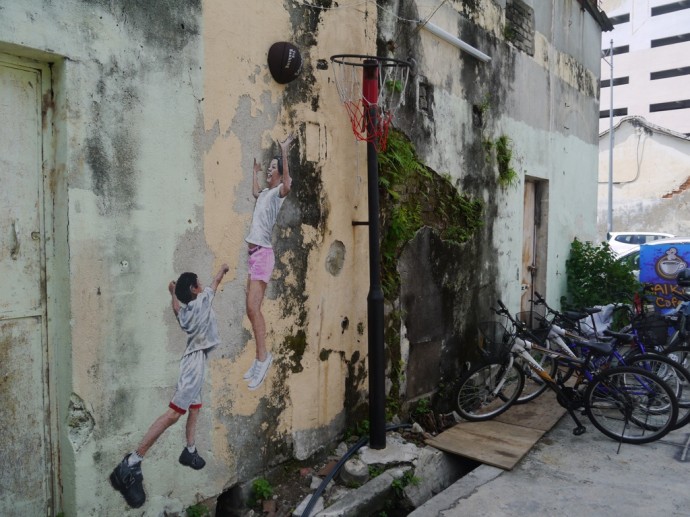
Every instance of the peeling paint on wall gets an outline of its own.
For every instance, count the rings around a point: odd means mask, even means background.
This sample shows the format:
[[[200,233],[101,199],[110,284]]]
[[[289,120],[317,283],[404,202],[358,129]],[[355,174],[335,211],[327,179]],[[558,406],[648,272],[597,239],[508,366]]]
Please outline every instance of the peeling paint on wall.
[[[70,398],[68,411],[69,415],[67,423],[69,430],[69,438],[74,448],[77,452],[86,444],[92,435],[95,424],[94,418],[91,413],[87,408],[83,399],[76,394],[73,393]]]
[[[376,54],[415,60],[405,105],[394,123],[412,139],[423,163],[455,188],[485,202],[486,221],[478,236],[464,245],[449,244],[425,228],[410,240],[399,262],[405,285],[389,307],[408,318],[393,331],[403,345],[389,354],[388,373],[401,376],[400,391],[418,394],[420,383],[405,384],[400,364],[424,348],[439,351],[439,376],[456,372],[463,350],[473,342],[472,326],[487,302],[500,294],[509,304],[517,299],[515,275],[521,256],[522,187],[526,174],[549,183],[553,225],[549,224],[549,297],[557,296],[567,247],[573,235],[592,221],[587,184],[590,153],[596,162],[595,126],[597,73],[584,66],[588,53],[599,53],[599,34],[575,17],[567,38],[555,44],[535,10],[534,57],[504,40],[505,1],[446,2],[438,11],[423,2],[395,2],[381,10],[373,3],[345,7],[326,0],[311,4],[270,2],[89,0],[2,2],[3,12],[0,29],[7,47],[55,65],[56,170],[66,171],[54,188],[61,193],[66,215],[56,233],[65,237],[60,260],[69,272],[69,284],[52,297],[70,302],[56,342],[60,344],[59,433],[65,514],[108,514],[123,503],[100,476],[137,443],[151,416],[167,407],[185,341],[170,310],[167,283],[184,271],[194,271],[207,280],[222,261],[231,267],[214,301],[223,343],[209,360],[208,395],[198,434],[209,464],[193,482],[180,482],[182,474],[168,465],[180,441],[180,428],[166,436],[147,459],[147,491],[153,494],[146,512],[181,511],[198,497],[211,497],[291,457],[306,458],[340,436],[345,426],[367,417],[367,370],[366,307],[368,248],[366,229],[351,222],[366,220],[366,146],[355,141],[329,69],[329,56],[338,53]],[[249,393],[241,377],[253,359],[254,344],[245,312],[246,248],[244,240],[252,212],[251,173],[254,158],[264,163],[276,152],[275,142],[291,131],[298,137],[289,157],[295,183],[279,214],[274,233],[276,267],[263,304],[275,363],[262,389]],[[299,45],[305,63],[299,80],[280,86],[268,74],[266,52],[272,43],[286,39]],[[514,162],[521,180],[514,189],[497,189],[495,166],[484,145],[506,134],[515,144]],[[408,21],[427,18],[493,56],[486,66]],[[434,329],[411,319],[429,311]],[[557,15],[551,31],[566,31]],[[413,271],[423,271],[426,283],[415,282]]]

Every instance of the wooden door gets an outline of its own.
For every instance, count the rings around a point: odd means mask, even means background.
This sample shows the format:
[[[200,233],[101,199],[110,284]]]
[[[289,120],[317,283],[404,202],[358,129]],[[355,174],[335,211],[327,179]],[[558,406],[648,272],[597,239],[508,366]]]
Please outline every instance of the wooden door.
[[[20,60],[0,55],[0,281],[0,383],[0,434],[2,441],[0,454],[0,515],[50,515],[52,511],[50,424],[46,331],[46,307],[43,202],[43,158],[42,103],[45,68],[27,66]]]
[[[547,238],[546,223],[548,219],[545,213],[547,205],[547,183],[543,181],[529,180],[525,180],[523,223],[523,235],[521,281],[521,311],[532,310],[531,301],[535,290],[546,296],[546,258],[547,254],[546,243]]]

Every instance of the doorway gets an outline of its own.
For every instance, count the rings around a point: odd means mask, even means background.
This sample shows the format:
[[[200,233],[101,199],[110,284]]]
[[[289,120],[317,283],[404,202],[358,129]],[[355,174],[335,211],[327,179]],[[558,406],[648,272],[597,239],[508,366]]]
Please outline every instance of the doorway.
[[[51,203],[45,198],[46,162],[44,151],[50,140],[50,123],[46,123],[43,100],[50,97],[50,70],[47,65],[0,53],[0,186],[0,276],[3,280],[3,287],[0,291],[0,400],[0,435],[4,437],[0,452],[0,507],[0,515],[51,515],[53,510],[53,461],[50,378],[47,320],[46,257],[47,228],[45,207]]]
[[[546,289],[548,201],[548,181],[532,179],[526,179],[524,195],[523,230],[522,263],[521,272],[521,296],[520,311],[527,311],[532,310],[532,300],[536,291],[545,296]]]

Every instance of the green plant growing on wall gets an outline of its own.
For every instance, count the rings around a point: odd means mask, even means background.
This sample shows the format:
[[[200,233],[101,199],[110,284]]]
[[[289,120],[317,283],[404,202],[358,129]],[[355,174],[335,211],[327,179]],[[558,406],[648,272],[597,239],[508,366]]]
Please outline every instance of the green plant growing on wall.
[[[418,400],[415,404],[411,412],[413,416],[418,417],[423,416],[432,412],[431,402],[428,398],[424,398]]]
[[[499,174],[498,183],[502,188],[506,188],[515,184],[518,182],[519,178],[518,174],[511,164],[513,152],[512,141],[505,135],[501,135],[494,143]]]
[[[383,236],[381,245],[382,263],[382,286],[387,300],[396,300],[399,290],[399,278],[396,267],[398,258],[403,247],[422,226],[428,226],[436,231],[443,240],[458,243],[466,242],[482,224],[483,210],[483,201],[459,193],[448,176],[437,174],[420,162],[411,141],[399,131],[391,130],[385,152],[379,153],[379,185],[384,194],[382,198],[382,220]]]
[[[393,419],[393,417],[399,414],[400,407],[400,403],[397,398],[387,397],[385,408],[386,414],[386,421],[389,422]]]
[[[414,476],[414,471],[410,469],[405,472],[401,477],[396,479],[391,482],[391,487],[398,498],[402,497],[405,488],[410,485],[414,486],[418,485],[421,480],[417,477]]]
[[[368,465],[368,470],[370,478],[375,478],[379,476],[384,472],[384,468],[378,465]]]
[[[639,290],[639,285],[628,264],[618,261],[607,243],[596,245],[589,242],[583,242],[575,238],[571,245],[570,254],[566,262],[567,284],[567,297],[563,297],[561,303],[564,308],[577,309],[616,302],[629,302],[632,295]]]
[[[516,38],[516,33],[515,29],[512,24],[508,23],[507,22],[503,29],[503,35],[506,41],[512,41]]]
[[[370,426],[369,420],[365,419],[348,428],[345,433],[345,441],[355,437],[361,437],[369,434]]]
[[[483,98],[481,103],[478,106],[479,110],[482,115],[482,116],[486,115],[491,107],[492,103],[492,98],[490,93],[486,93]]]
[[[464,243],[483,225],[484,206],[481,200],[459,193],[449,174],[438,174],[423,164],[418,158],[413,143],[401,132],[393,129],[389,134],[386,150],[379,154],[379,184],[381,196],[381,267],[382,287],[386,300],[394,307],[400,292],[400,278],[397,268],[398,260],[403,248],[423,225],[431,228],[445,241],[451,243]],[[399,402],[403,368],[400,351],[400,328],[402,316],[400,310],[394,309],[387,314],[384,333],[391,366],[389,373],[390,380],[389,403],[391,410],[400,408]]]
[[[273,493],[273,488],[271,484],[266,478],[260,477],[253,481],[252,486],[252,496],[255,502],[268,500],[272,497]]]
[[[403,85],[401,81],[399,80],[387,80],[385,84],[385,86],[390,92],[395,93],[401,93],[403,90]]]
[[[187,508],[185,514],[186,512],[186,517],[210,517],[210,513],[207,507],[199,503],[194,505]]]
[[[494,148],[494,141],[488,138],[486,138],[482,141],[482,144],[484,151],[485,160],[488,162],[491,162],[492,152]]]

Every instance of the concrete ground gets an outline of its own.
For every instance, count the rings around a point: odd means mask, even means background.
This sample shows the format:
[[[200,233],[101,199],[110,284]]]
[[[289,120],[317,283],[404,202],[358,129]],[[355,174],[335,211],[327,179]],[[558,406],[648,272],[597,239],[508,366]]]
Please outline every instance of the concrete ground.
[[[644,445],[622,445],[618,453],[618,444],[600,433],[584,418],[588,433],[578,437],[572,434],[573,424],[569,416],[564,416],[553,429],[546,434],[512,471],[503,471],[494,467],[482,465],[412,512],[408,517],[523,516],[532,515],[557,515],[561,517],[609,517],[690,516],[690,453],[687,449],[690,438],[690,427],[674,431],[659,441]]]

